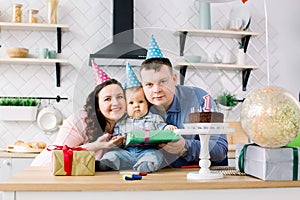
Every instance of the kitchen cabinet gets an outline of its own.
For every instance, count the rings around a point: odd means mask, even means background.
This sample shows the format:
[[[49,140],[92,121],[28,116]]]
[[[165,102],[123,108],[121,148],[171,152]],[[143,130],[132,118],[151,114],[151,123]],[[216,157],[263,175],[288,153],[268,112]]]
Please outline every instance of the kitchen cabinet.
[[[185,43],[187,35],[193,36],[204,37],[216,37],[225,38],[240,39],[244,47],[244,52],[246,53],[249,41],[251,37],[259,36],[259,34],[255,32],[243,31],[221,30],[214,30],[208,29],[210,30],[194,29],[177,29],[176,32],[179,36],[180,52],[180,56],[184,56],[184,51]],[[259,66],[245,65],[228,64],[218,63],[197,63],[183,62],[179,62],[174,65],[174,69],[179,69],[180,73],[180,84],[184,85],[184,81],[187,68],[192,66],[198,69],[214,69],[237,70],[242,70],[242,83],[243,91],[245,91],[250,74],[253,69],[259,69]]]
[[[0,22],[0,30],[8,30],[29,31],[49,31],[56,32],[57,34],[57,52],[61,54],[61,44],[62,32],[66,32],[70,30],[68,25],[60,24],[50,24],[28,23],[16,23],[4,22]],[[70,64],[68,60],[64,59],[46,59],[26,58],[1,58],[0,60],[0,64],[24,64],[45,65],[55,65],[56,69],[56,86],[60,88],[60,73],[61,65],[68,65]]]
[[[0,182],[16,174],[22,170],[26,168],[30,165],[34,158],[35,158],[36,154],[30,154],[18,155],[16,158],[14,153],[1,153],[6,155],[0,155]]]
[[[29,166],[31,166],[30,165],[34,158],[32,157],[23,157],[25,158],[19,157],[1,157],[0,155],[0,182],[1,182],[18,173]],[[0,200],[2,200],[2,192],[0,192]]]
[[[30,164],[33,160],[33,158],[0,158],[0,164],[1,162],[0,168],[1,172],[0,177],[0,181],[2,181],[16,174],[27,167],[31,165]]]

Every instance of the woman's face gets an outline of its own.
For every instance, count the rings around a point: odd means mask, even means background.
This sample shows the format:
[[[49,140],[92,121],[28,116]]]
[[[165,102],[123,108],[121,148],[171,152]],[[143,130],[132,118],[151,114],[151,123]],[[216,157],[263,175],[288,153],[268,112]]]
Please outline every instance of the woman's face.
[[[106,86],[100,91],[98,95],[99,101],[99,108],[101,112],[108,121],[114,121],[114,122],[120,119],[124,114],[126,110],[126,103],[124,94],[122,89],[119,85],[115,84],[111,84],[111,85]]]

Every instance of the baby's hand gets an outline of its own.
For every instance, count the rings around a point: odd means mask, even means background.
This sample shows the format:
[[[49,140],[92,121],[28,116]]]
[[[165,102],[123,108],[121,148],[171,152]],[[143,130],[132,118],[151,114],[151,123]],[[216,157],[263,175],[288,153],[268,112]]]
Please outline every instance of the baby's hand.
[[[163,129],[166,130],[173,130],[177,129],[177,127],[172,125],[168,125]]]

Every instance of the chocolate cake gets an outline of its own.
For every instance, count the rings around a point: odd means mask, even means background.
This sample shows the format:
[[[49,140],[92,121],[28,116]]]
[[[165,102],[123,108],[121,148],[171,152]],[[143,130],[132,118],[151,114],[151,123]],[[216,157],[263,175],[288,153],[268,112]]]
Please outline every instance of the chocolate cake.
[[[223,123],[224,116],[223,113],[215,112],[196,112],[194,113],[190,113],[189,116],[189,123]]]

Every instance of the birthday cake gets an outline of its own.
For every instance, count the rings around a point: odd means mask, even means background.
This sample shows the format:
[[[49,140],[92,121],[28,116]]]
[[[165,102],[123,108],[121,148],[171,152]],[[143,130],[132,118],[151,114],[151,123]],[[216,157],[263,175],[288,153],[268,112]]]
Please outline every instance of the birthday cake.
[[[189,114],[189,123],[223,123],[224,117],[223,113],[215,112],[194,112]]]

